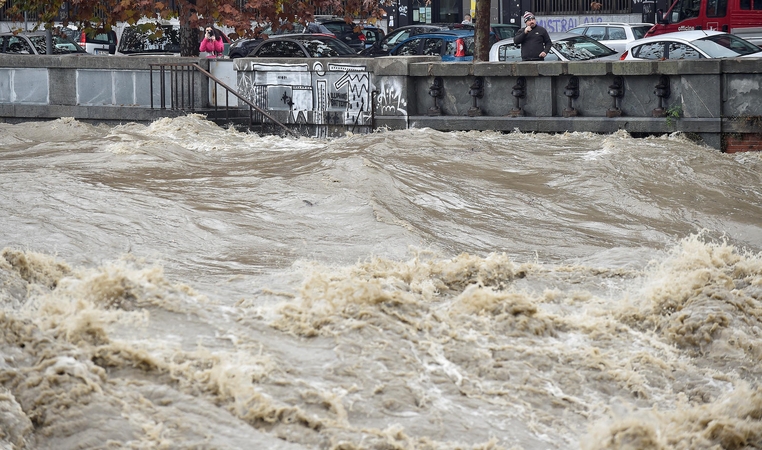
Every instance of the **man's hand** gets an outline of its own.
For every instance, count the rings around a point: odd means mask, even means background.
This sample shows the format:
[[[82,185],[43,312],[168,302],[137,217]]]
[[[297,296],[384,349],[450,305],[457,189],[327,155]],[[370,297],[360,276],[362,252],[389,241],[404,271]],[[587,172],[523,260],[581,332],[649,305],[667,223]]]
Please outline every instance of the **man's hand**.
[[[539,55],[541,58],[545,58],[547,56],[546,51],[545,53],[544,51],[539,54]]]
[[[528,27],[527,25],[524,31],[526,35],[528,33],[532,30],[532,27],[528,25]]]

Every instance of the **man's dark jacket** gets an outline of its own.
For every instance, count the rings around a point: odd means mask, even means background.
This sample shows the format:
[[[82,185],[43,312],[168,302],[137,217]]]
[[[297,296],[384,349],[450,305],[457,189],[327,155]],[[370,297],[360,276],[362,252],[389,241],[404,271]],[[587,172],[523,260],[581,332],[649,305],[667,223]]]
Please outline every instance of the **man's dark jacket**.
[[[525,33],[525,27],[518,30],[514,38],[514,43],[521,45],[521,55],[523,61],[541,61],[545,59],[539,56],[543,50],[547,55],[550,51],[552,43],[546,28],[536,25],[529,33]]]

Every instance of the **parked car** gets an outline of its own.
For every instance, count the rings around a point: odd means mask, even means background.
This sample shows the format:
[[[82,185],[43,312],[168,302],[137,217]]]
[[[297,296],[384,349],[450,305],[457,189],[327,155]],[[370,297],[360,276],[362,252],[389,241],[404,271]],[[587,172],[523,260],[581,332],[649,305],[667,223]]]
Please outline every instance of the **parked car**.
[[[46,32],[42,32],[10,33],[0,33],[0,53],[9,54],[43,55],[47,54]],[[85,50],[65,35],[53,34],[52,51],[54,55],[70,54],[77,55],[88,54]]]
[[[694,30],[662,34],[632,42],[621,56],[621,60],[676,60],[709,58],[762,57],[762,49],[746,40],[735,35],[713,30]]]
[[[594,22],[572,28],[568,32],[574,34],[584,35],[596,40],[610,48],[620,52],[624,52],[628,43],[644,37],[654,24],[646,23],[601,22]]]
[[[72,40],[78,43],[87,53],[99,55],[102,54],[108,54],[115,55],[118,41],[116,32],[113,30],[99,32],[99,33],[88,33],[77,28],[71,26],[60,29],[65,34]]]
[[[430,55],[441,56],[442,61],[473,61],[474,43],[474,30],[451,30],[434,33],[419,34],[403,41],[393,48],[388,54],[391,56]]]
[[[319,34],[334,35],[330,30],[321,24],[313,23],[308,23],[306,26],[298,22],[292,23],[290,27],[281,27],[274,29],[270,26],[266,27],[262,32],[265,37],[245,38],[237,40],[230,45],[229,57],[233,59],[247,56],[256,46],[269,36],[277,35],[296,34]]]
[[[519,25],[509,24],[490,24],[491,30],[496,36],[497,40],[507,39],[511,39],[515,36],[517,31],[521,28]]]
[[[354,49],[356,53],[365,49],[365,45],[366,35],[361,31],[361,27],[359,24],[349,23],[341,19],[335,19],[318,22],[319,24],[324,26],[334,34],[340,40]]]
[[[402,26],[390,32],[380,40],[359,53],[363,56],[384,56],[388,55],[390,50],[403,41],[409,38],[419,34],[458,29],[473,29],[473,27],[468,25],[449,23],[438,23],[434,24],[421,24]]]
[[[297,57],[302,58],[307,57],[314,58],[337,57],[354,57],[358,54],[350,47],[333,35],[315,34],[288,35],[274,36],[261,42],[247,55],[248,57],[271,58],[288,58]]]
[[[298,22],[294,22],[289,25],[284,25],[274,28],[269,24],[261,33],[269,36],[273,35],[292,34],[329,34],[334,35],[334,33],[322,24],[310,22],[305,25]]]
[[[580,61],[596,59],[619,59],[620,53],[586,36],[567,33],[549,33],[553,45],[549,54],[545,57],[545,61]],[[520,45],[515,44],[512,38],[499,41],[490,48],[489,61],[522,61]]]
[[[154,29],[151,24],[139,24],[141,25],[128,26],[124,28],[117,49],[117,54],[130,56],[141,55],[172,55],[176,56],[180,54],[180,29],[179,25],[161,25],[158,29]]]
[[[381,41],[385,36],[385,32],[381,28],[371,25],[363,25],[361,30],[365,37],[365,47],[366,49],[373,46],[376,43]]]
[[[235,41],[231,43],[229,53],[229,58],[234,59],[247,56],[259,43],[263,42],[264,38],[242,38]]]

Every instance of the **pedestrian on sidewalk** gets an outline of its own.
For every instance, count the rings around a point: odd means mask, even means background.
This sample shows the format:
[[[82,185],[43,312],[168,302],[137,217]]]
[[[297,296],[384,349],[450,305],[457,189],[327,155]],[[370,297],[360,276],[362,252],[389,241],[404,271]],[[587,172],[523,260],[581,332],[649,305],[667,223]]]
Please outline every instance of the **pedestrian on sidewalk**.
[[[519,44],[521,48],[522,61],[544,61],[544,60],[551,48],[552,42],[546,29],[538,24],[533,13],[526,11],[523,17],[526,26],[518,31],[514,38],[514,43]]]

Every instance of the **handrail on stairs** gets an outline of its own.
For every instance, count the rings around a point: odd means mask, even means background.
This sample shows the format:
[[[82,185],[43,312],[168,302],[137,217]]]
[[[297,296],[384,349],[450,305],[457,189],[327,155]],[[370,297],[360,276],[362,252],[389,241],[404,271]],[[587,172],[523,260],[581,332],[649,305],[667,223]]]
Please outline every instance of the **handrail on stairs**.
[[[229,119],[229,94],[233,95],[249,107],[249,117],[250,125],[253,124],[253,114],[254,110],[282,128],[294,137],[299,137],[296,133],[273,117],[266,111],[254,104],[235,90],[227,85],[212,74],[195,63],[150,63],[151,108],[154,109],[153,91],[154,93],[153,71],[155,66],[159,66],[161,109],[166,109],[165,93],[166,89],[165,74],[165,67],[170,69],[170,109],[185,109],[185,92],[184,73],[190,69],[194,69],[201,73],[214,82],[214,91],[216,92],[218,84],[226,90],[225,100],[226,114],[226,119]],[[195,110],[194,100],[195,96],[195,83],[189,82],[189,107],[191,111]],[[178,68],[182,68],[179,82],[178,80]],[[214,108],[216,112],[219,108],[215,100]],[[190,73],[187,78],[190,82]]]

